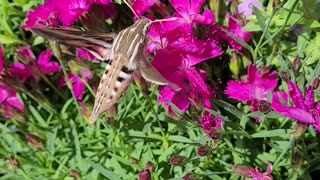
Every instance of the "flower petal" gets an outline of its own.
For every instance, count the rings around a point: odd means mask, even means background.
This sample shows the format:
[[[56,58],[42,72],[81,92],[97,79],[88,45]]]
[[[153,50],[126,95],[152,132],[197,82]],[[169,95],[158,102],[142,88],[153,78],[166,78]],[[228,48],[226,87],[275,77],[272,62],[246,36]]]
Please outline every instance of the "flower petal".
[[[302,93],[297,84],[294,83],[290,81],[289,80],[288,85],[289,93],[292,100],[296,107],[303,108],[301,109],[307,110],[307,109],[304,103],[304,99]]]
[[[314,97],[315,99],[314,94],[313,87],[312,85],[308,87],[306,91],[304,103],[307,108],[310,109],[314,107]]]

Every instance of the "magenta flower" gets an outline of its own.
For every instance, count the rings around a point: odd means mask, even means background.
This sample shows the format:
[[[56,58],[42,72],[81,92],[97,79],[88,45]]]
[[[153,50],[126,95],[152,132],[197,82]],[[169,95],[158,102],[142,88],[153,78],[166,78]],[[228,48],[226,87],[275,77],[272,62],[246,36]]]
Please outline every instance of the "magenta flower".
[[[83,15],[83,13],[87,12],[93,3],[105,5],[111,2],[110,0],[48,0],[46,3],[40,6],[34,11],[29,11],[25,25],[22,27],[27,28],[41,27],[45,27],[49,26],[54,27],[58,26],[58,22],[62,23],[65,28],[71,25]]]
[[[225,94],[229,96],[229,98],[235,99],[241,101],[247,102],[251,103],[252,111],[257,111],[257,105],[260,101],[264,100],[265,102],[267,99],[268,93],[274,90],[277,86],[277,82],[278,80],[276,72],[271,72],[270,74],[268,69],[264,68],[259,72],[256,67],[255,65],[251,64],[248,68],[248,74],[246,79],[244,82],[234,81],[230,81],[227,83],[227,87],[225,91]]]
[[[50,75],[54,73],[62,71],[61,70],[61,68],[57,62],[51,62],[50,60],[52,56],[53,52],[50,50],[43,51],[39,56],[37,61],[36,62],[35,57],[32,51],[30,46],[29,45],[27,46],[19,49],[17,53],[18,53],[19,58],[25,62],[27,63],[25,64],[19,62],[15,63],[8,68],[9,72],[13,75],[19,78],[23,83],[28,79],[33,79],[37,81],[40,77],[39,76],[40,71],[43,75]]]
[[[133,10],[134,10],[138,17],[142,16],[145,12],[153,6],[157,0],[134,0],[132,6]]]
[[[166,26],[171,28],[168,30],[170,30],[174,29],[178,27],[182,29],[184,29],[185,32],[192,33],[193,23],[201,24],[206,25],[211,25],[215,24],[215,22],[214,13],[207,9],[204,10],[203,15],[199,14],[201,8],[206,1],[204,0],[191,0],[186,1],[176,0],[170,0],[172,7],[176,10],[176,14],[172,16],[179,18],[175,21],[171,21],[163,23],[168,25]]]
[[[85,49],[76,49],[76,57],[79,59],[84,59],[94,62],[99,62],[99,60],[91,53],[87,50]]]
[[[27,16],[27,20],[24,26],[23,25],[24,28],[43,27],[51,26],[54,27],[58,26],[58,19],[56,11],[54,6],[55,0],[48,0],[46,3],[40,6],[34,11],[29,11]]]
[[[238,9],[238,13],[247,16],[253,15],[253,7],[255,7],[259,9],[263,8],[262,7],[262,4],[257,0],[243,0],[243,1],[240,5],[239,3]]]
[[[80,77],[76,75],[70,73],[68,74],[68,78],[69,78],[72,84],[72,90],[75,96],[78,100],[82,100],[83,98],[84,93],[86,88],[85,83],[84,84],[83,80],[86,81],[86,82],[93,77],[93,75],[91,71],[85,68],[81,68],[81,74],[82,72],[83,81]],[[66,82],[64,77],[61,77],[60,81],[59,82],[59,86],[64,87],[62,86],[66,86]]]
[[[7,118],[14,118],[15,116],[15,110],[19,110],[21,112],[25,111],[24,110],[24,106],[20,99],[17,96],[17,94],[15,90],[4,84],[1,84],[0,87],[0,109],[4,110],[3,111],[4,116]]]
[[[292,107],[288,105],[288,96],[285,92],[281,91],[274,93],[273,92],[272,104],[272,108],[274,111],[279,113],[286,117],[293,119],[299,122],[305,124],[309,124],[313,125],[320,133],[320,103],[319,101],[316,105],[315,102],[315,97],[312,84],[307,88],[304,98],[301,91],[296,84],[290,81],[288,83],[289,95],[295,107]]]
[[[238,165],[233,166],[233,171],[238,174],[247,178],[252,178],[254,180],[271,180],[273,179],[271,175],[272,171],[272,164],[268,162],[267,165],[267,171],[265,173],[261,173],[258,167],[254,168],[248,166],[244,166]]]
[[[22,112],[24,111],[24,106],[23,104],[17,96],[17,95],[16,91],[11,88],[7,85],[2,82],[3,81],[2,77],[1,77],[4,65],[3,50],[2,46],[0,46],[0,111],[2,111],[5,118],[14,118],[15,116],[14,112],[16,111],[14,110],[18,110]]]

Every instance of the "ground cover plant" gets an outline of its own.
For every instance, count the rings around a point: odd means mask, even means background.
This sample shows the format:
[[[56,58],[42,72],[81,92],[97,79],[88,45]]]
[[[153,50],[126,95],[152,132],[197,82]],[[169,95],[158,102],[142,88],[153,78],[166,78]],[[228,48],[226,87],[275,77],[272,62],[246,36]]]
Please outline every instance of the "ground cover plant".
[[[127,4],[120,0],[50,0],[46,1],[20,0],[0,0],[0,179],[218,179],[253,179],[258,180],[281,179],[315,179],[320,170],[319,146],[320,118],[319,84],[320,80],[320,49],[319,18],[320,3],[315,0],[227,0],[171,0],[167,1],[153,0],[128,0]],[[101,58],[92,51],[105,55],[111,52],[94,46],[84,49],[67,46],[32,33],[32,29],[55,27],[88,31],[94,34],[117,33],[135,23],[142,18],[164,21],[151,23],[146,35],[148,41],[145,45],[145,54],[155,68],[170,84],[161,86],[141,81],[132,84],[118,102],[117,115],[112,119],[105,113],[92,125],[88,124],[100,78],[110,60]],[[130,46],[130,41],[122,46]]]

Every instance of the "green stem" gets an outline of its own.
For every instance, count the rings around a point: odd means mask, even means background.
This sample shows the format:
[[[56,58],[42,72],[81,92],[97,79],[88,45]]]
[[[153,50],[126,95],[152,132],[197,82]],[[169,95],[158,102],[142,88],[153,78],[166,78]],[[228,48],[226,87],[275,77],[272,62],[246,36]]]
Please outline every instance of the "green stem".
[[[152,106],[153,104],[150,97],[148,96],[147,95],[147,99],[149,103],[152,107],[153,108],[151,108],[156,117],[156,120],[160,129],[160,132],[162,136],[163,144],[167,145],[168,143],[168,139],[167,141],[166,135],[161,124],[161,122],[155,109],[154,110],[154,106]]]
[[[286,17],[286,18],[283,25],[282,26],[276,39],[280,40],[281,38],[287,23],[289,20],[289,19],[295,8],[298,4],[299,0],[295,0],[295,1],[290,10],[287,16]],[[281,43],[275,43],[275,47],[274,45],[273,48],[270,60],[272,60],[274,56],[275,52],[276,51],[277,51],[280,44]],[[281,4],[281,6],[285,3],[288,1],[283,1]]]
[[[61,49],[60,49],[59,45],[54,44],[54,45],[57,49],[57,51],[55,51],[55,54],[62,68],[62,69],[66,83],[66,84],[69,89],[71,93],[77,109],[80,115],[80,117],[83,121],[84,120],[82,116],[81,115],[81,110],[75,95],[72,88],[72,84],[69,77],[63,62],[62,61]]]
[[[277,11],[277,8],[272,14],[269,21],[268,20],[268,24],[265,27],[261,36],[256,47],[254,51],[253,57],[253,61],[255,62],[257,58],[258,54],[258,52],[261,46],[263,41],[268,28],[269,28],[271,22],[273,18]]]
[[[280,155],[273,164],[273,169],[277,169],[276,168],[282,159],[283,157],[289,150],[290,149],[293,147],[295,140],[293,136],[291,136],[290,141],[289,140],[290,144],[286,149],[282,151]]]

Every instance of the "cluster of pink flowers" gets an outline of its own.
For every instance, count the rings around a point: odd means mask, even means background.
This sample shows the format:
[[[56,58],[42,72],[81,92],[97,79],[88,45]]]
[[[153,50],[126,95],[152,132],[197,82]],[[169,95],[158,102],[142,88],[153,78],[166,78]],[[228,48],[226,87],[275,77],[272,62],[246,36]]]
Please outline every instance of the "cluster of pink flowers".
[[[201,14],[200,11],[206,0],[196,1],[185,1],[171,0],[170,3],[176,12],[170,16],[169,9],[165,5],[158,0],[143,1],[141,0],[135,0],[133,3],[133,9],[138,16],[146,15],[152,18],[156,10],[164,19],[173,18],[176,20],[153,23],[147,35],[151,41],[147,46],[147,54],[154,54],[153,66],[167,79],[179,88],[173,88],[170,86],[165,86],[161,88],[159,103],[161,103],[168,109],[168,113],[174,115],[174,112],[169,102],[173,103],[183,114],[192,106],[203,112],[203,114],[199,121],[207,134],[211,137],[212,132],[222,127],[222,117],[216,117],[204,109],[213,109],[210,100],[214,99],[216,95],[212,87],[207,82],[208,74],[195,66],[205,61],[213,60],[223,54],[223,50],[218,44],[222,43],[227,44],[236,51],[242,51],[242,46],[224,32],[227,31],[246,43],[250,40],[251,33],[241,31],[243,26],[237,22],[238,16],[227,15],[228,21],[228,26],[218,26],[215,21],[214,13],[206,8]],[[28,29],[36,27],[57,27],[60,22],[64,28],[70,26],[77,20],[81,20],[85,19],[85,15],[93,5],[103,7],[105,16],[104,18],[109,18],[115,16],[114,5],[110,0],[106,1],[96,0],[72,0],[62,1],[48,0],[46,3],[40,6],[34,11],[30,11],[24,28]],[[69,77],[73,85],[73,90],[78,99],[82,99],[85,87],[78,76],[69,73]],[[197,26],[202,27],[207,26],[209,28],[204,37],[196,37],[194,27]],[[78,57],[85,58],[95,61],[97,60],[87,51],[83,50],[77,50]],[[82,73],[87,82],[92,76],[87,70]],[[64,79],[61,79],[59,84],[62,86],[66,85]],[[44,75],[51,73],[43,70]],[[22,76],[26,79],[32,75]],[[110,11],[114,13],[106,13]]]
[[[175,11],[172,16],[168,7],[158,0],[133,0],[133,9],[138,16],[146,16],[153,20],[156,11],[165,21],[153,23],[147,35],[150,41],[147,45],[147,54],[154,56],[152,64],[160,73],[177,87],[167,86],[161,87],[158,101],[166,107],[169,114],[176,115],[172,103],[184,114],[192,107],[202,112],[198,120],[209,137],[216,139],[215,132],[222,128],[223,118],[212,114],[208,111],[213,109],[211,102],[216,96],[213,86],[208,81],[209,74],[196,66],[205,61],[213,61],[224,54],[221,44],[227,45],[235,52],[243,51],[243,47],[231,35],[244,42],[249,42],[253,33],[243,32],[243,26],[240,22],[246,22],[245,16],[253,15],[252,7],[261,8],[261,4],[256,0],[243,1],[238,8],[238,15],[226,14],[228,26],[217,25],[214,13],[208,9],[201,10],[206,0],[200,0],[170,0],[171,5]],[[313,125],[320,133],[320,103],[315,103],[314,87],[310,85],[307,89],[304,96],[296,83],[288,81],[288,93],[281,91],[274,92],[278,86],[278,80],[277,73],[265,67],[259,69],[255,64],[248,65],[247,77],[242,81],[229,81],[224,92],[229,98],[250,104],[252,111],[259,111],[263,112],[272,110],[284,116],[295,120],[299,123]],[[24,106],[14,89],[7,85],[2,77],[6,73],[16,77],[22,83],[27,83],[31,81],[37,83],[42,75],[50,75],[59,73],[62,69],[58,63],[51,60],[53,52],[50,50],[42,51],[37,59],[29,45],[18,49],[17,53],[20,61],[7,66],[5,73],[4,68],[4,59],[2,46],[0,50],[0,108],[6,118],[14,118],[13,111],[24,111]],[[109,0],[67,0],[63,1],[53,0],[48,0],[45,4],[41,5],[34,11],[29,12],[24,28],[29,29],[36,27],[69,27],[78,20],[85,20],[85,14],[94,6],[102,6],[105,19],[115,17],[117,13],[115,5]],[[70,73],[68,75],[75,95],[78,100],[82,100],[86,87],[84,82],[92,78],[93,74],[89,69],[81,67],[79,75]],[[268,165],[268,171],[263,175],[259,170],[247,167],[237,167],[238,172],[244,176],[256,179],[270,179],[271,165]],[[99,61],[89,52],[79,48],[76,55],[80,58],[89,59],[95,62]],[[61,86],[66,86],[66,81],[63,75],[58,83]],[[202,28],[208,29],[200,38],[197,31]],[[295,107],[289,105],[289,96],[293,103]]]
[[[218,26],[215,21],[214,13],[206,8],[201,14],[200,11],[206,0],[196,1],[187,1],[171,0],[170,3],[176,12],[172,15],[164,14],[169,11],[158,0],[149,1],[145,3],[141,0],[136,0],[133,4],[133,8],[138,15],[143,15],[146,11],[149,16],[156,10],[162,15],[164,19],[177,19],[173,20],[153,23],[147,36],[151,41],[147,46],[147,54],[154,54],[153,66],[167,79],[178,86],[179,90],[170,86],[166,86],[161,88],[159,100],[168,110],[169,114],[175,113],[170,105],[172,102],[183,114],[192,106],[199,110],[212,109],[211,100],[217,96],[207,81],[208,74],[204,71],[195,66],[207,60],[213,60],[223,54],[223,49],[217,44],[226,42],[238,52],[243,47],[223,31],[227,31],[243,41],[247,43],[250,39],[251,33],[241,31],[243,26],[235,21],[236,17],[228,15],[228,27],[222,26]],[[211,137],[212,132],[216,129],[221,129],[222,117],[216,117],[212,114],[208,112],[204,112],[203,117],[198,120],[200,122],[208,135]],[[198,38],[194,29],[195,26],[202,27],[210,27],[203,37]],[[149,11],[151,9],[154,11]]]
[[[0,110],[6,118],[12,118],[14,117],[14,113],[17,110],[21,112],[25,111],[24,110],[24,106],[20,99],[18,98],[17,93],[17,92],[4,82],[4,60],[3,49],[1,45],[0,47]]]

